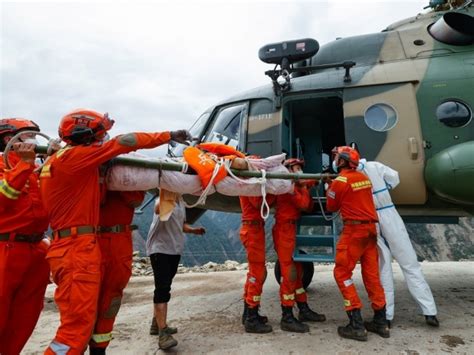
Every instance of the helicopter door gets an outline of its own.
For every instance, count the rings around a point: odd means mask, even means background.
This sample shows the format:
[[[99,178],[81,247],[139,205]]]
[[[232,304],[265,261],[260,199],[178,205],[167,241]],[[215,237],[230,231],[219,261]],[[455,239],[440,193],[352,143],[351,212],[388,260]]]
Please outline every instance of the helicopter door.
[[[400,176],[400,186],[393,191],[392,196],[395,204],[425,204],[427,197],[424,176],[424,152],[422,146],[422,137],[417,104],[414,87],[412,83],[349,88],[344,91],[344,115],[346,139],[348,143],[356,141],[362,157],[368,160],[375,160],[387,165],[398,171]]]

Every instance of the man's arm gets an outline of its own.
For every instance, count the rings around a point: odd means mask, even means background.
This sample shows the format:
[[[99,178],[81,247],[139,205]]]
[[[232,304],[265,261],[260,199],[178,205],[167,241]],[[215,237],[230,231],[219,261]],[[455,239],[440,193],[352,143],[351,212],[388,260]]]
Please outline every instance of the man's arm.
[[[206,231],[204,227],[198,227],[194,228],[190,225],[186,223],[184,223],[183,226],[183,232],[186,233],[198,235],[202,235],[205,234]]]
[[[20,143],[16,143],[14,146],[15,151],[20,157],[19,162],[11,169],[6,169],[3,163],[3,159],[0,159],[0,205],[3,207],[11,206],[20,196],[22,190],[25,186],[31,174],[35,168],[35,151],[34,153],[35,146],[34,144]]]
[[[97,167],[106,162],[119,155],[140,149],[155,148],[170,141],[171,137],[170,132],[163,132],[159,133],[130,133],[116,137],[104,143],[100,146],[79,146],[71,148],[70,151],[65,151],[72,163],[69,168],[71,172],[77,172],[86,169]],[[61,151],[57,153],[60,158]]]
[[[330,184],[329,188],[326,193],[327,200],[326,204],[326,208],[331,212],[336,212],[341,208],[343,197],[348,186],[347,182],[345,177],[339,176]]]

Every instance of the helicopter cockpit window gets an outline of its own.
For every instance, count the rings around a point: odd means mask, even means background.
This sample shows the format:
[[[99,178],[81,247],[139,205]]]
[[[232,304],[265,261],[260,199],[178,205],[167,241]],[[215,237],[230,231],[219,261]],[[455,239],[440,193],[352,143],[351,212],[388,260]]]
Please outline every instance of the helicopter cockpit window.
[[[217,113],[214,121],[209,129],[205,139],[202,139],[207,142],[213,142],[222,143],[237,148],[239,143],[240,131],[241,123],[247,112],[247,104],[241,104],[223,108]]]
[[[436,115],[439,121],[445,125],[453,128],[466,126],[470,122],[472,118],[472,112],[469,107],[465,104],[458,101],[452,100],[441,103],[436,110]]]
[[[210,114],[211,113],[204,113],[195,121],[189,130],[189,131],[193,137],[200,137],[205,126],[209,118]],[[183,144],[180,144],[173,147],[171,154],[173,156],[182,156],[184,150],[187,146]]]
[[[387,104],[382,103],[378,103],[371,106],[367,109],[364,115],[364,121],[368,127],[375,131],[382,132],[387,131],[393,128],[396,124],[398,120],[397,114],[394,108]]]

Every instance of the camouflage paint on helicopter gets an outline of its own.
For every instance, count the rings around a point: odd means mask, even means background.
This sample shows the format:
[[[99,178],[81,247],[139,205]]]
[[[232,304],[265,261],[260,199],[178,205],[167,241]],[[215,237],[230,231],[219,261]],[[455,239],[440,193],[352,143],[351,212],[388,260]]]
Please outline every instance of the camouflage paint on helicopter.
[[[320,170],[332,146],[357,142],[363,156],[370,160],[378,160],[399,171],[402,185],[392,192],[395,203],[406,208],[401,213],[428,215],[467,215],[460,206],[474,205],[474,190],[471,185],[474,178],[474,123],[471,118],[474,105],[474,50],[472,28],[466,30],[471,33],[471,42],[466,45],[451,45],[435,40],[427,29],[447,13],[463,14],[472,23],[473,5],[461,9],[445,12],[431,12],[395,23],[382,32],[336,40],[323,46],[315,56],[300,65],[311,66],[350,61],[357,63],[350,71],[352,82],[343,82],[343,69],[327,69],[310,72],[305,76],[292,78],[290,90],[281,95],[281,105],[276,105],[273,88],[269,85],[237,95],[217,104],[202,136],[202,140],[210,140],[214,124],[219,118],[219,112],[237,105],[243,107],[238,115],[240,134],[234,138],[241,150],[264,156],[284,151],[293,156],[302,153],[312,173]],[[211,199],[208,207],[224,210],[232,209],[229,205],[221,201],[214,206]],[[304,147],[294,145],[296,138],[301,138]]]

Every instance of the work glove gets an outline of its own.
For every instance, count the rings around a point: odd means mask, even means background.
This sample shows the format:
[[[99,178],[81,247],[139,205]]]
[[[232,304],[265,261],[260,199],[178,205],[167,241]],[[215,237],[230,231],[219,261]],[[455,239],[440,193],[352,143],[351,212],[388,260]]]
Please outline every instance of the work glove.
[[[178,130],[176,131],[172,131],[170,132],[171,138],[171,140],[182,144],[189,145],[189,142],[187,141],[191,141],[193,137],[192,136],[188,130]]]

